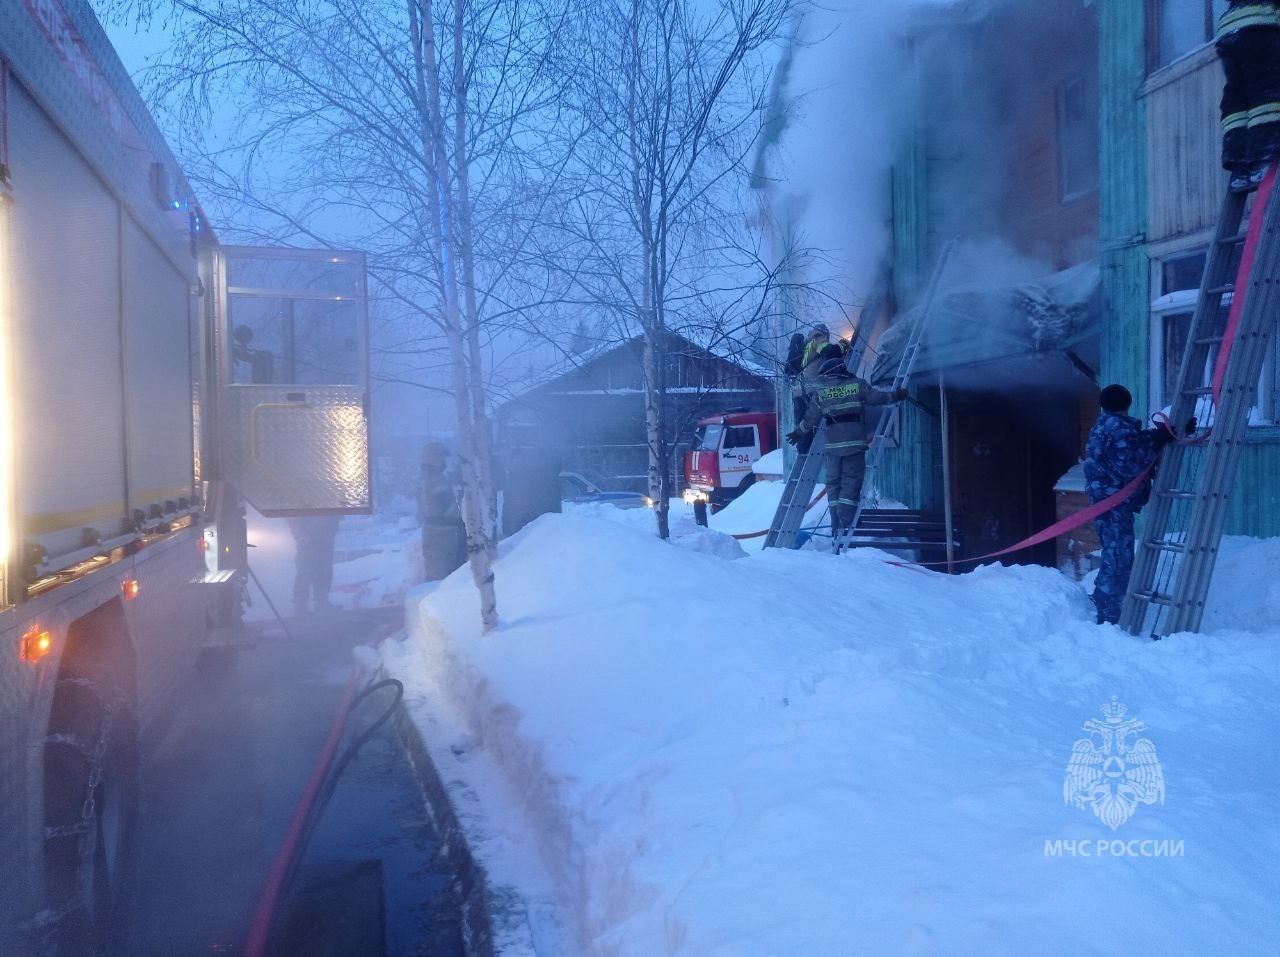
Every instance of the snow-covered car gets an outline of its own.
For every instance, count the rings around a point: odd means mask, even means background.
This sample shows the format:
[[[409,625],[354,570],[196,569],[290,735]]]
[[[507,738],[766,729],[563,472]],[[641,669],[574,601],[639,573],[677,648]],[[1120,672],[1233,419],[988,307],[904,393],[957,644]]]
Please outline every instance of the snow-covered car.
[[[577,504],[604,503],[613,505],[619,508],[631,508],[652,507],[652,500],[643,494],[629,491],[607,491],[578,472],[561,472],[559,476],[561,484],[561,501]]]

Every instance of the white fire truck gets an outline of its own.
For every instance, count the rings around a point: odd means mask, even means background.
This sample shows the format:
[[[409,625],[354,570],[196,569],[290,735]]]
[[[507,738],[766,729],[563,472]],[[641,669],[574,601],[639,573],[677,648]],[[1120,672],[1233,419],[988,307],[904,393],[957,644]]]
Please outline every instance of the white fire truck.
[[[83,953],[114,950],[133,859],[129,847],[145,796],[145,757],[175,706],[174,691],[218,629],[235,625],[247,565],[242,501],[271,516],[367,512],[370,506],[365,272],[359,253],[231,248],[218,244],[188,184],[85,0],[6,0],[0,6],[0,876],[0,953]]]

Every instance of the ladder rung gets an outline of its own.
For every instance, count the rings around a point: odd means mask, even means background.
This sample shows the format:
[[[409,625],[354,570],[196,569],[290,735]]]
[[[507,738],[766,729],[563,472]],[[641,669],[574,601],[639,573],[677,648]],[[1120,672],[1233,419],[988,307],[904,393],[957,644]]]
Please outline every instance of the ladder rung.
[[[1248,232],[1247,228],[1229,237],[1219,240],[1219,244],[1225,246],[1237,244],[1247,239]]]
[[[1173,553],[1183,553],[1187,550],[1185,544],[1162,541],[1147,540],[1145,544],[1150,548]]]
[[[1216,286],[1205,290],[1205,295],[1214,296],[1223,295],[1234,290],[1234,283],[1228,283]]]
[[[1135,592],[1135,596],[1150,603],[1171,606],[1174,604],[1174,600],[1171,596],[1149,590]]]
[[[1220,344],[1223,340],[1224,337],[1220,335],[1216,335],[1195,339],[1195,345],[1200,346]]]
[[[1190,389],[1184,389],[1181,394],[1191,396],[1196,396],[1211,395],[1213,391],[1212,386],[1203,386]]]
[[[1190,500],[1198,497],[1198,493],[1194,491],[1182,490],[1161,490],[1156,493],[1164,497],[1178,499]]]

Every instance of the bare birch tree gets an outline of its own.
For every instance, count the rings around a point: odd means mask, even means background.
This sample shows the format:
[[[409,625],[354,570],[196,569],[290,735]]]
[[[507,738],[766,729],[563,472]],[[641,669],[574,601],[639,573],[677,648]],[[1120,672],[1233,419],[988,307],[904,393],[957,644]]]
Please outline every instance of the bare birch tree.
[[[589,300],[610,307],[624,328],[635,328],[644,339],[643,373],[649,495],[654,501],[659,536],[668,537],[673,464],[667,409],[666,356],[669,333],[677,330],[707,346],[708,326],[730,351],[738,339],[723,331],[760,317],[776,272],[752,253],[744,234],[750,214],[741,203],[748,158],[761,125],[767,89],[766,57],[785,31],[794,0],[604,0],[591,4],[590,28],[582,33],[575,99],[590,144],[582,154],[591,159],[574,202],[573,219],[564,224],[585,264],[576,275]]]
[[[267,214],[273,239],[365,247],[383,297],[424,325],[424,353],[443,337],[460,455],[469,562],[486,632],[496,626],[496,495],[486,379],[486,326],[515,316],[527,323],[547,296],[546,272],[531,252],[536,227],[564,169],[566,144],[555,135],[561,73],[555,58],[567,5],[544,0],[103,0],[109,14],[166,19],[173,41],[173,61],[153,69],[149,90],[186,131],[208,130],[180,144],[197,183],[234,205],[246,203]]]

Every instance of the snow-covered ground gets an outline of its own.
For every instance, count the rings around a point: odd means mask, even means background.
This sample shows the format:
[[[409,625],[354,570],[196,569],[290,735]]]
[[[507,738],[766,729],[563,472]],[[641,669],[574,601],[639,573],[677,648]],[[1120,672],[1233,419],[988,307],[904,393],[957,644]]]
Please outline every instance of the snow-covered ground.
[[[544,517],[502,545],[497,577],[502,625],[485,637],[466,570],[410,596],[409,637],[382,650],[386,666],[409,682],[414,708],[499,895],[506,939],[545,954],[829,954],[919,952],[1092,953],[1275,953],[1280,945],[1280,580],[1280,541],[1227,541],[1204,633],[1152,643],[1095,624],[1084,588],[1047,568],[990,566],[957,578],[890,566],[879,553],[765,552],[746,557],[731,539],[675,516],[673,544],[653,537],[648,512],[600,508]],[[1162,801],[1148,769],[1146,798],[1115,831],[1089,809],[1063,800],[1073,748],[1112,698],[1145,724],[1162,772]]]

